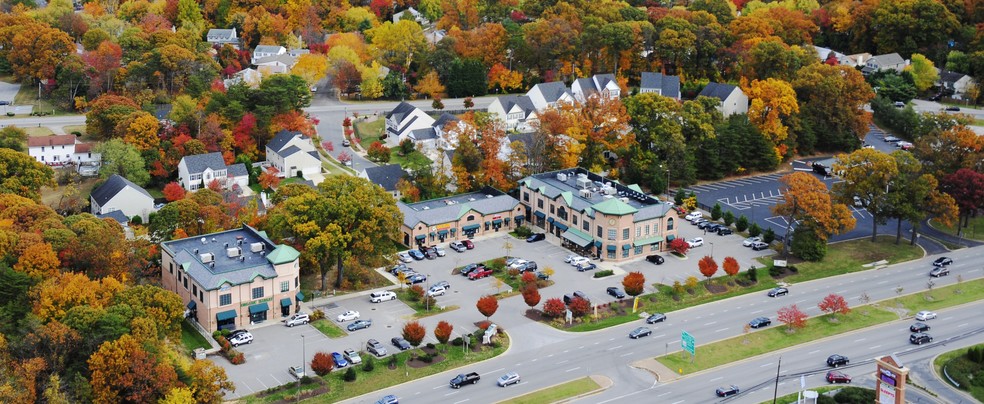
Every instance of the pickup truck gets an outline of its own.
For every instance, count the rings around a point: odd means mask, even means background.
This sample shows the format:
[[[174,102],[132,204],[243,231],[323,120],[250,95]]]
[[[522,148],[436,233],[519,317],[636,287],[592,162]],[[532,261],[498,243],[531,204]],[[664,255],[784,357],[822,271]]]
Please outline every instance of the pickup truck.
[[[468,274],[468,279],[473,280],[480,279],[489,276],[493,275],[493,270],[490,268],[479,267],[481,268],[477,268]]]
[[[472,372],[467,374],[459,374],[454,378],[450,380],[450,387],[457,389],[464,385],[473,384],[477,383],[480,379],[480,375],[476,372]]]

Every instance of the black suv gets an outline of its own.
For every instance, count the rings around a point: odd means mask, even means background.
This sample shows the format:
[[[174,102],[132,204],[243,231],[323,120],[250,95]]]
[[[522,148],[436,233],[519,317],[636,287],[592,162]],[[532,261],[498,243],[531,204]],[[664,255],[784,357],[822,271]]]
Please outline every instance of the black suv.
[[[733,234],[733,230],[727,227],[720,227],[718,230],[718,234],[721,236],[729,235]]]
[[[945,266],[949,265],[953,263],[952,259],[948,257],[941,257],[936,259],[933,263],[934,266]]]
[[[461,275],[463,276],[467,276],[472,272],[477,269],[484,269],[486,265],[482,264],[476,264],[472,263],[474,264],[469,264],[464,267],[460,270]]]
[[[847,365],[849,363],[849,359],[844,356],[835,354],[828,357],[827,360],[827,365],[835,368],[843,365]]]
[[[921,333],[929,330],[930,326],[927,324],[920,322],[916,322],[909,327],[910,331],[910,332],[917,333]]]
[[[607,294],[619,299],[623,298],[626,296],[624,292],[619,288],[615,287],[608,287],[606,290]]]
[[[920,345],[926,343],[932,342],[933,338],[929,335],[922,332],[911,334],[909,339],[912,344]]]

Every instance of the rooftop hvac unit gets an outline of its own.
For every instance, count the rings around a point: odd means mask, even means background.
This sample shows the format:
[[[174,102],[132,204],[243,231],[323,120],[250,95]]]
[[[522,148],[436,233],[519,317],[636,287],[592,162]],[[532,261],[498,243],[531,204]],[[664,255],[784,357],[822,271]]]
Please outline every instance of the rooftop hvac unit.
[[[629,199],[630,198],[625,197],[621,197],[620,200],[624,203],[628,203]]]
[[[471,201],[475,201],[475,198],[471,197],[469,197],[468,200]]]
[[[486,198],[489,199],[495,197],[492,195],[486,195]]]
[[[250,248],[252,252],[260,252],[264,250],[264,244],[260,242],[258,242],[250,244]]]
[[[213,261],[214,259],[214,254],[210,253],[203,253],[205,254],[200,254],[200,258],[203,263],[209,263]]]
[[[246,258],[245,256],[240,256],[239,259],[240,257],[240,262],[244,262]]]
[[[576,184],[578,188],[584,189],[588,188],[591,183],[591,182],[588,178],[579,176],[576,180]]]
[[[604,195],[603,194],[603,198],[607,200],[607,199],[611,199],[614,197],[611,195],[606,195],[608,194]]]
[[[605,187],[603,188],[603,192],[607,195],[615,195],[616,193],[616,189],[612,187],[608,186],[610,187]]]
[[[583,189],[579,191],[579,196],[587,199],[592,197],[592,191],[589,189]]]
[[[558,173],[556,177],[558,181],[565,182],[567,181],[567,174],[563,173]]]
[[[228,248],[226,249],[227,253],[227,257],[232,258],[236,257],[240,255],[240,252],[238,248],[234,247],[232,248]]]
[[[424,210],[428,210],[431,209],[427,206],[424,206],[423,209]]]
[[[586,173],[578,173],[577,176],[578,179],[587,179],[588,177]]]

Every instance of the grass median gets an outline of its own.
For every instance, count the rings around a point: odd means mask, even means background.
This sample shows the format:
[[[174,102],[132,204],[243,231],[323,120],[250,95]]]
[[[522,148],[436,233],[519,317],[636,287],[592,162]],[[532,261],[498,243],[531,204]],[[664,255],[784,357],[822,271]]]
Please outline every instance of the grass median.
[[[499,402],[499,404],[529,404],[552,403],[562,401],[587,393],[600,389],[600,385],[589,377],[585,377],[553,386],[507,400]]]
[[[825,259],[819,262],[805,262],[795,263],[796,272],[783,277],[783,281],[790,283],[797,283],[871,269],[863,265],[883,260],[891,264],[909,261],[921,258],[924,254],[923,250],[917,246],[911,246],[904,240],[899,245],[895,245],[895,238],[891,236],[878,236],[873,244],[869,237],[830,244]],[[765,265],[767,269],[771,267],[774,256],[758,258]]]
[[[317,320],[310,323],[313,327],[317,329],[329,338],[338,338],[346,336],[347,334],[345,331],[329,319],[326,318],[324,319]]]
[[[953,386],[972,395],[976,400],[984,402],[984,384],[974,376],[980,374],[984,368],[984,364],[976,362],[970,359],[967,354],[970,349],[984,349],[984,344],[977,345],[948,352],[937,357],[934,361],[934,366],[938,375],[949,384],[948,378],[956,381],[960,386]],[[946,374],[943,369],[946,366]]]
[[[837,315],[837,322],[829,322],[830,315],[817,316],[808,320],[807,326],[788,334],[786,325],[782,325],[707,344],[697,346],[697,355],[692,364],[689,353],[680,351],[656,358],[660,363],[681,374],[687,374],[709,369],[725,364],[847,332],[882,324],[899,319],[899,315],[887,308],[904,308],[909,316],[919,310],[936,310],[984,299],[984,279],[980,279],[902,296],[881,301],[877,303],[856,307],[847,315]],[[695,335],[696,340],[700,341],[701,335]]]

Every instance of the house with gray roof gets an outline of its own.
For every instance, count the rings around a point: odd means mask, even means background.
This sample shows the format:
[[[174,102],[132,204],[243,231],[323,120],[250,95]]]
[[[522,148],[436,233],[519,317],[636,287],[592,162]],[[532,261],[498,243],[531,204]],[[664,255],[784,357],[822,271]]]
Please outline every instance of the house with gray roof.
[[[487,109],[488,113],[503,123],[507,130],[512,130],[527,131],[532,130],[532,123],[537,120],[537,109],[534,105],[530,97],[525,95],[504,95],[498,97],[492,101]]]
[[[243,328],[269,321],[276,321],[299,311],[299,304],[304,298],[299,281],[299,251],[288,245],[277,245],[263,232],[244,224],[241,228],[161,243],[162,287],[179,295],[185,305],[187,317],[197,322],[207,331]]]
[[[680,80],[678,76],[665,75],[661,73],[647,72],[641,72],[640,93],[655,93],[662,96],[680,100]]]
[[[399,200],[402,196],[397,186],[400,179],[407,178],[407,174],[399,164],[388,164],[390,165],[368,167],[364,169],[359,173],[359,177],[363,178],[381,187],[387,192],[391,194],[395,199]]]
[[[745,114],[748,112],[749,100],[746,94],[738,87],[731,84],[710,82],[697,96],[705,96],[719,99],[721,102],[718,109],[725,118],[735,114]]]
[[[266,146],[267,166],[275,168],[275,175],[282,178],[300,177],[311,180],[316,184],[323,180],[321,158],[311,138],[308,137],[297,131],[280,130]]]
[[[258,71],[264,76],[289,73],[294,66],[296,65],[298,58],[289,54],[283,53],[285,54],[273,55],[264,57],[254,60],[253,63]]]
[[[392,21],[394,24],[405,18],[415,21],[422,26],[430,25],[430,23],[422,13],[412,7],[408,7],[407,9],[394,13],[392,17]]]
[[[221,29],[213,28],[208,31],[206,37],[207,42],[212,45],[216,45],[220,46],[226,44],[231,44],[234,48],[239,49],[239,39],[235,28],[227,29]]]
[[[435,121],[432,117],[425,113],[422,109],[418,108],[407,102],[402,102],[386,115],[385,130],[385,134],[388,139],[391,139],[390,143],[398,144],[403,140],[408,138],[414,130],[431,128]]]
[[[580,168],[569,169],[538,174],[524,178],[519,183],[520,202],[525,210],[524,216],[530,217],[530,224],[560,238],[564,246],[579,254],[586,254],[614,261],[625,261],[667,250],[668,243],[677,237],[680,220],[671,202],[662,201],[646,193],[637,185],[626,185]]]
[[[149,214],[154,211],[154,199],[145,189],[121,176],[114,174],[107,179],[102,185],[92,191],[90,198],[91,213],[95,215],[103,215],[118,211],[128,219],[139,216],[143,222],[147,223]]]
[[[248,171],[244,164],[238,163],[227,167],[221,153],[215,152],[205,154],[186,156],[182,158],[178,165],[178,172],[179,182],[187,191],[194,191],[209,186],[214,180],[223,189],[237,190],[241,192],[247,192],[249,179]]]
[[[572,103],[576,101],[574,94],[566,86],[564,82],[559,81],[535,84],[526,94],[529,98],[535,110],[540,111],[544,110],[548,108],[553,108],[557,107],[558,103]]]
[[[397,205],[404,217],[401,229],[403,236],[403,243],[409,247],[460,240],[486,234],[505,233],[522,224],[525,218],[522,205],[516,199],[494,188],[487,187],[478,191],[408,204],[398,201]]]
[[[581,78],[577,79],[572,83],[570,91],[578,102],[584,102],[594,94],[606,99],[618,99],[622,93],[615,76],[612,74],[597,74],[589,78]]]
[[[287,49],[285,47],[277,45],[257,45],[254,49],[252,56],[251,63],[256,64],[258,60],[268,57],[273,56],[283,55],[287,53]]]
[[[935,84],[947,93],[952,93],[952,98],[957,99],[963,99],[966,92],[976,84],[972,77],[962,73],[946,70],[937,69],[938,75],[938,79]]]
[[[892,53],[888,54],[873,56],[866,61],[862,70],[862,74],[866,75],[883,70],[893,70],[900,73],[908,63],[897,53]]]

